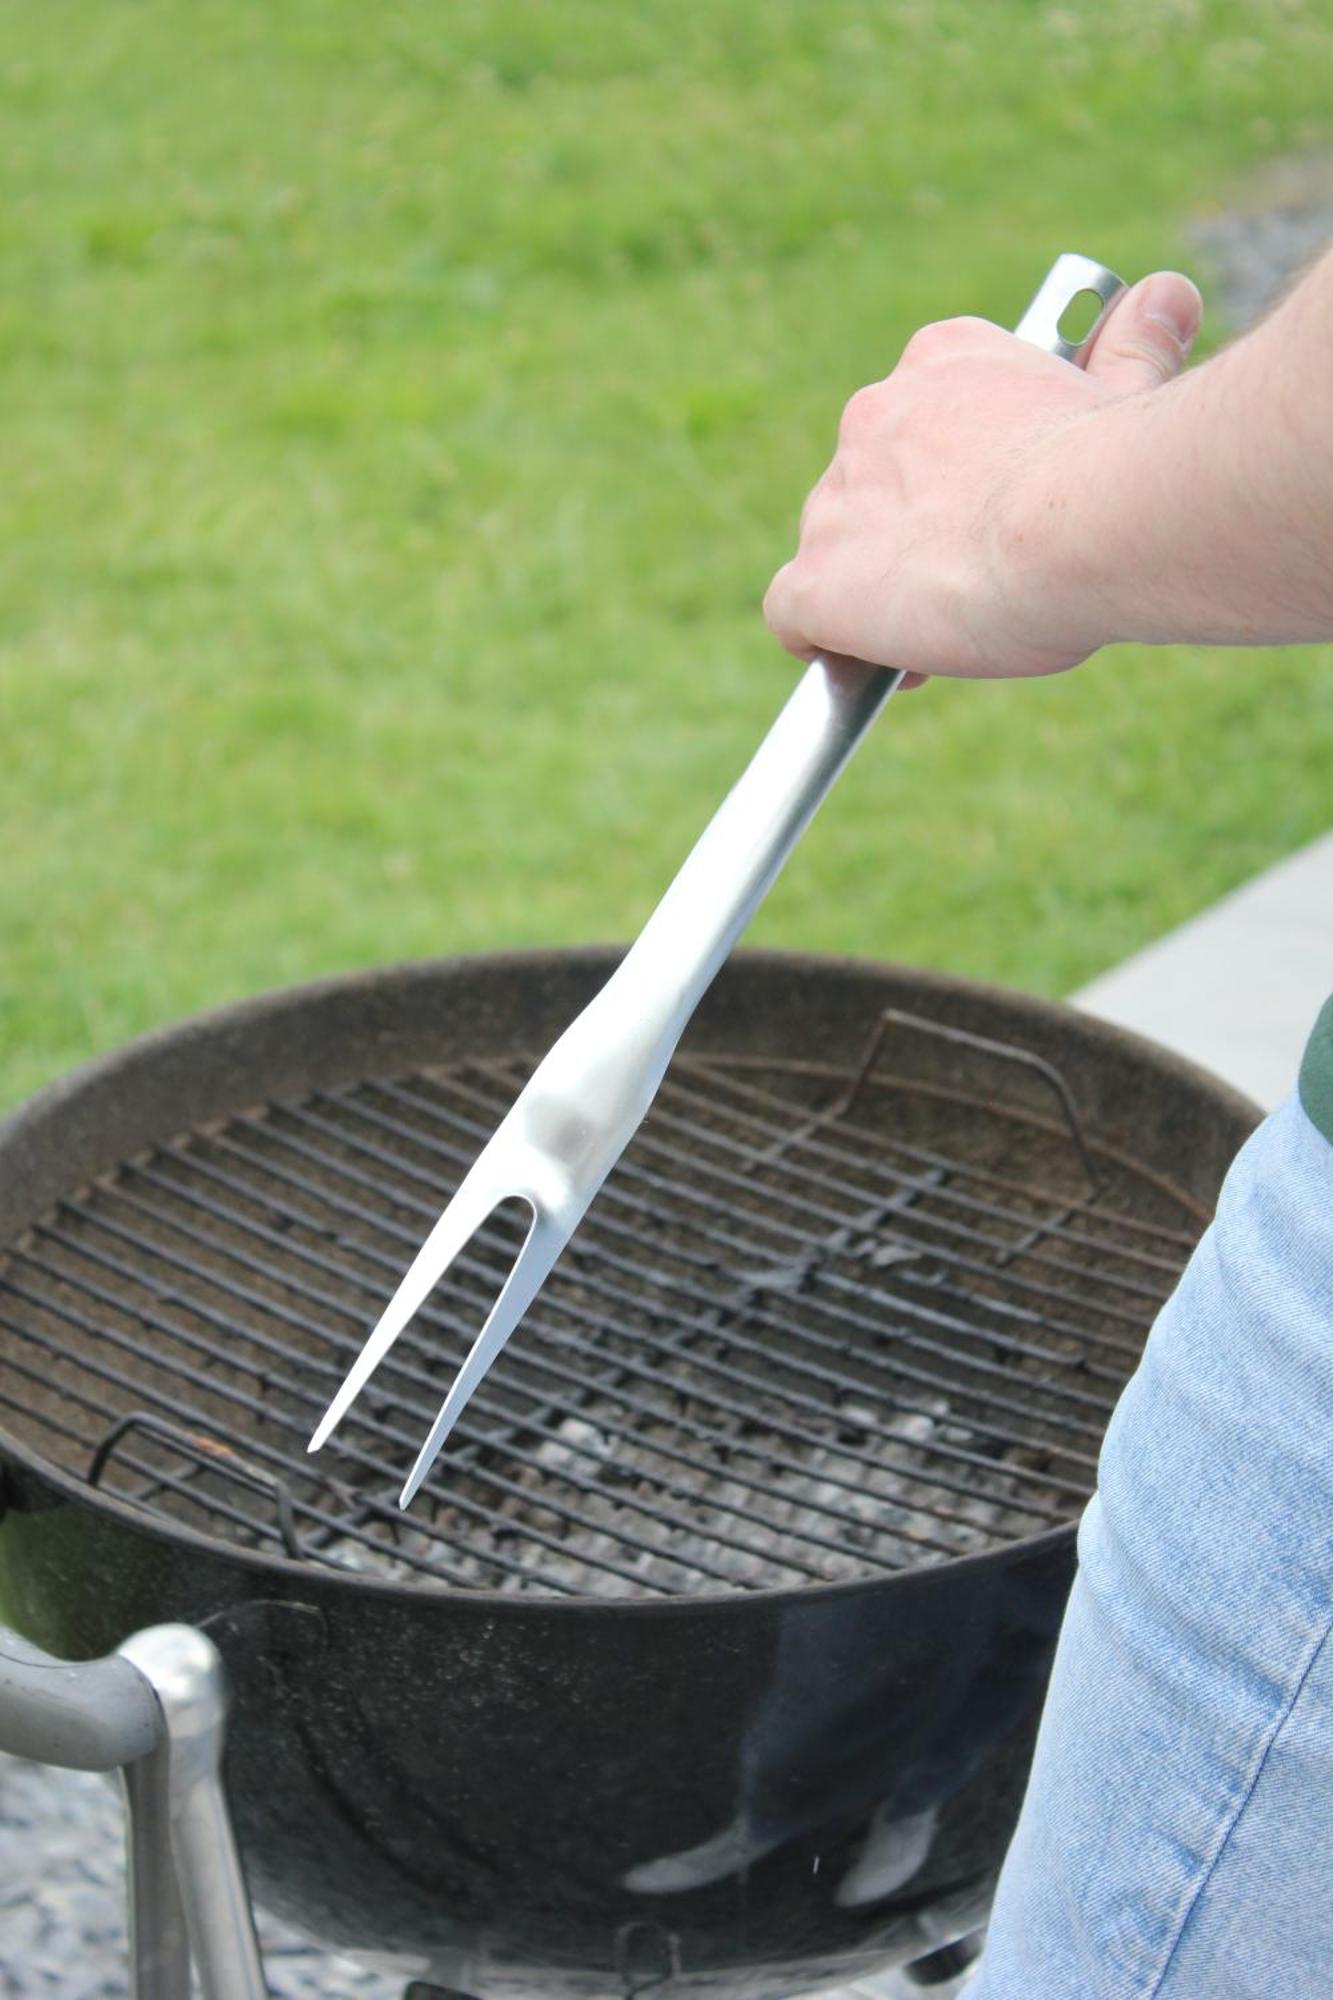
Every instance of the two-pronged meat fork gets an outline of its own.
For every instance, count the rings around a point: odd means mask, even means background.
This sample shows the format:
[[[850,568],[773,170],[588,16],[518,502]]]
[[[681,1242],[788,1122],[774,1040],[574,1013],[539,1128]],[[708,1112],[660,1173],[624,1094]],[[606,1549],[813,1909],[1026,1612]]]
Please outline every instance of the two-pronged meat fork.
[[[476,1388],[527,1310],[611,1169],[645,1117],[689,1018],[856,746],[902,677],[900,673],[847,660],[816,658],[615,973],[547,1054],[433,1228],[314,1434],[310,1450],[321,1446],[467,1241],[499,1204],[517,1197],[531,1207],[532,1223],[510,1274],[452,1385],[404,1487],[400,1504],[407,1507]],[[1064,255],[1055,262],[1016,330],[1019,337],[1076,364],[1084,359],[1106,312],[1125,287],[1111,271],[1079,255]],[[1072,302],[1086,292],[1101,302],[1096,324],[1077,343],[1062,336],[1059,326]]]

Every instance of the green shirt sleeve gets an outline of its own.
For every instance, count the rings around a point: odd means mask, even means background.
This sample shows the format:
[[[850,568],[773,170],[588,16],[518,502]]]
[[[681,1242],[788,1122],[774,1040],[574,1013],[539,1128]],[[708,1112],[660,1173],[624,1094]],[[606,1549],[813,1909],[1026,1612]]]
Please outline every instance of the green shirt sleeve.
[[[1309,1118],[1328,1140],[1333,1144],[1333,995],[1320,1012],[1305,1052],[1299,1078],[1300,1099]]]

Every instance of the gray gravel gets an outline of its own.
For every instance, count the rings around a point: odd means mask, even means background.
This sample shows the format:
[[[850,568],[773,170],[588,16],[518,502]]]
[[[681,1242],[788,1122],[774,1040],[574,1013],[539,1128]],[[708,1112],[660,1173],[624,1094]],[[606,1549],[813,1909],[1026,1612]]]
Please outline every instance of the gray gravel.
[[[1277,298],[1289,280],[1333,241],[1333,153],[1318,153],[1275,161],[1264,167],[1214,213],[1197,217],[1189,232],[1203,265],[1207,291],[1229,328],[1243,329]]]
[[[0,1756],[0,2000],[127,2000],[123,1817],[117,1786],[91,1774],[49,1769]],[[268,1984],[276,2000],[401,2000],[403,1980],[364,1971],[347,1960],[310,1947],[286,1927],[260,1913],[259,1930]]]

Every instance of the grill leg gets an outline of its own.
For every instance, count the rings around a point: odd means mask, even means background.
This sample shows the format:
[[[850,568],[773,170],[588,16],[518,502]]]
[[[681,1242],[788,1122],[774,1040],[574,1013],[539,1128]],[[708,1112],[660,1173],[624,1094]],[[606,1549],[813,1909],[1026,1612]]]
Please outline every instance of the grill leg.
[[[130,1845],[133,1862],[142,1843],[141,1868],[131,1880],[135,1931],[145,1939],[155,1921],[169,1946],[180,1938],[181,1916],[205,2000],[265,2000],[266,1989],[249,1903],[222,1786],[220,1765],[225,1724],[226,1694],[220,1657],[209,1639],[191,1626],[169,1624],[135,1634],[118,1650],[147,1678],[162,1708],[166,1738],[145,1758],[133,1784],[147,1812]],[[176,2000],[172,1987],[148,1985],[135,2000]]]
[[[406,1990],[403,2000],[472,2000],[472,1996],[465,1995],[454,1989],[446,1989],[420,1982],[413,1982]]]
[[[980,1956],[984,1933],[976,1932],[938,1949],[904,1967],[905,1976],[911,1983],[936,1995],[938,2000],[945,2000],[945,1995],[954,1991],[954,1985]]]
[[[266,1990],[247,1896],[220,1777],[227,1696],[220,1656],[207,1636],[186,1625],[161,1626],[136,1634],[111,1656],[81,1665],[59,1661],[0,1624],[0,1749],[38,1761],[91,1772],[121,1768],[128,1818],[129,1920],[132,2000],[190,2000],[192,1957],[206,2000],[265,2000]]]
[[[164,1757],[151,1754],[125,1766],[120,1774],[126,1807],[126,1840],[130,2000],[189,2000],[191,1985],[189,1939],[171,1850],[169,1797]]]

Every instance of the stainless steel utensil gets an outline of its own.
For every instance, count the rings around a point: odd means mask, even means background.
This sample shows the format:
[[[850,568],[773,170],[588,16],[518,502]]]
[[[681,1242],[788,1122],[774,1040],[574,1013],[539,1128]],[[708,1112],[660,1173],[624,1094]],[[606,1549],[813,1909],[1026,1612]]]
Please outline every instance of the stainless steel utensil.
[[[902,673],[831,656],[813,660],[737,784],[722,804],[616,972],[545,1057],[429,1234],[312,1437],[309,1450],[318,1451],[466,1242],[501,1202],[518,1198],[532,1209],[532,1223],[511,1272],[447,1395],[402,1491],[400,1507],[409,1505],[468,1401],[528,1308],[603,1182],[647,1113],[686,1023],[854,749],[902,678]],[[1054,263],[1015,331],[1019,337],[1075,364],[1083,360],[1124,283],[1108,269],[1082,256],[1066,253]],[[1065,338],[1059,327],[1072,303],[1086,292],[1101,302],[1095,324],[1080,340]]]

